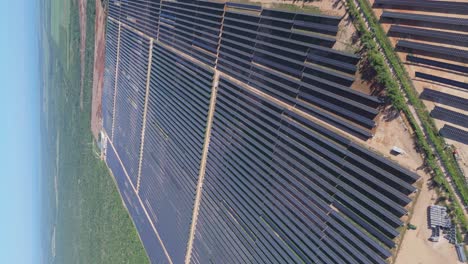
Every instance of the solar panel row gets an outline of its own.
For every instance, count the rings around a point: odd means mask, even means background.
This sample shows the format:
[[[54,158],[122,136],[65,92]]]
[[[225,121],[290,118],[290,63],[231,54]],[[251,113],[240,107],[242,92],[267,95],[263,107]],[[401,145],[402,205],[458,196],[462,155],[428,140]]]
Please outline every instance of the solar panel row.
[[[276,13],[263,10],[261,16],[231,11],[227,11],[225,15],[217,68],[224,72],[249,84],[272,96],[291,103],[317,117],[360,137],[371,137],[369,130],[375,126],[373,119],[378,112],[375,108],[379,103],[377,99],[349,89],[355,78],[345,73],[351,69],[355,69],[358,57],[328,48],[328,44],[323,42],[323,38],[296,33],[293,29],[295,20],[287,20],[283,17],[279,18],[275,17]],[[335,67],[332,70],[324,67]]]
[[[468,131],[463,130],[449,125],[444,125],[444,126],[439,132],[443,137],[460,142],[468,145]]]
[[[432,117],[438,119],[452,123],[461,126],[468,128],[468,115],[465,115],[461,113],[447,109],[442,107],[436,106],[430,113]]]
[[[426,74],[421,72],[416,72],[415,75],[415,77],[420,78],[427,80],[433,81],[445,84],[464,89],[468,90],[468,83],[458,81],[452,80],[454,79],[449,79],[436,76],[430,74]]]
[[[426,29],[420,28],[409,27],[397,25],[392,25],[388,33],[393,35],[398,34],[399,37],[414,39],[418,39],[427,40],[431,42],[450,43],[448,44],[456,45],[464,47],[468,46],[468,35],[464,34],[454,33],[449,32]]]
[[[402,49],[404,49],[412,53],[418,53],[423,52],[427,54],[432,57],[440,57],[445,58],[443,57],[447,56],[454,59],[459,59],[464,61],[468,61],[468,51],[459,49],[445,47],[443,46],[426,44],[414,42],[403,40],[399,40],[396,47]]]
[[[185,256],[208,116],[212,85],[218,81],[214,68],[220,71],[218,89],[201,202],[191,260],[195,263],[299,263],[385,263],[402,222],[399,218],[406,213],[405,207],[411,200],[406,196],[416,190],[412,185],[419,176],[408,171],[297,113],[286,109],[230,80],[229,76],[346,131],[368,138],[380,102],[376,98],[350,89],[359,56],[333,50],[334,37],[314,33],[335,34],[340,18],[263,9],[259,15],[238,11],[250,7],[235,5],[225,11],[224,4],[204,1],[161,1],[158,15],[156,2],[137,0],[119,1],[111,0],[109,6],[108,55],[103,107],[107,109],[104,128],[109,133],[113,120],[115,132],[108,149],[107,162],[115,176],[124,200],[153,263],[182,263]],[[153,229],[154,225],[170,259],[166,257]],[[155,38],[153,44],[132,27]],[[112,101],[115,93],[115,110]],[[150,20],[158,18],[159,24]],[[146,105],[145,124],[143,120]]]
[[[428,100],[443,104],[454,107],[459,108],[463,110],[468,110],[468,99],[448,94],[434,90],[429,89],[425,87],[423,91],[420,96],[423,100]]]
[[[463,66],[434,60],[418,57],[411,55],[407,55],[406,60],[410,62],[418,63],[430,66],[432,66],[440,68],[459,72],[464,73],[468,73],[468,67]]]
[[[215,114],[213,123],[204,189],[193,254],[194,263],[222,262],[234,247],[243,253],[236,256],[241,264],[261,259],[265,262],[280,263],[312,262],[317,263],[384,263],[383,259],[389,256],[388,249],[370,239],[361,239],[365,234],[354,226],[342,224],[350,219],[373,237],[390,248],[394,245],[392,239],[399,233],[394,230],[403,223],[398,218],[407,212],[403,207],[408,201],[407,191],[415,191],[411,185],[418,177],[412,173],[399,170],[397,165],[382,160],[372,153],[352,144],[347,140],[331,141],[339,136],[296,114],[266,101],[261,97],[221,77],[219,84]],[[392,181],[393,186],[381,180]]]

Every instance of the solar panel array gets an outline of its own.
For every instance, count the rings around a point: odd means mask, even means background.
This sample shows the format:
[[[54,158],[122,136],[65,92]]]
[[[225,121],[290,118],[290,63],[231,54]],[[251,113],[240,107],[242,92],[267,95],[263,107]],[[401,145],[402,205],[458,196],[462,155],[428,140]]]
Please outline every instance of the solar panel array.
[[[104,129],[109,137],[106,159],[152,263],[183,263],[189,252],[192,263],[301,263],[386,263],[402,222],[400,217],[407,213],[405,207],[411,200],[408,196],[416,189],[411,185],[419,178],[416,174],[404,169],[325,127],[324,123],[364,139],[371,137],[380,101],[376,98],[351,89],[360,56],[332,50],[341,17],[284,12],[243,4],[185,0],[174,1],[110,0],[106,48],[106,68],[103,98]],[[194,213],[196,190],[204,171],[203,189],[199,210]],[[191,252],[187,251],[191,224],[196,224],[195,235]],[[206,166],[202,161],[207,148]],[[191,217],[198,212],[197,222]],[[311,116],[323,122],[312,121]]]
[[[468,5],[462,2],[446,1],[438,1],[416,0],[410,0],[412,1],[404,0],[377,0],[373,3],[375,7],[384,8],[398,9],[413,10],[435,12],[441,12],[442,9],[444,13],[464,14],[468,14]]]
[[[421,28],[409,27],[397,25],[392,25],[389,31],[389,34],[397,34],[401,37],[415,39],[427,40],[433,42],[447,43],[452,45],[456,45],[464,47],[468,46],[468,35],[464,34],[448,32],[428,29]]]

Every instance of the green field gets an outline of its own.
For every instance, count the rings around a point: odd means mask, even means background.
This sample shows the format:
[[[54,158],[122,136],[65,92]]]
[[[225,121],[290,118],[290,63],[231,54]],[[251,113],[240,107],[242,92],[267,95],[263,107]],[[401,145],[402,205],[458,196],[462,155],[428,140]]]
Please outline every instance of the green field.
[[[43,227],[45,263],[149,263],[148,259],[139,239],[135,228],[125,208],[112,178],[104,162],[97,158],[96,151],[90,129],[90,119],[94,46],[95,1],[88,0],[87,15],[86,69],[84,85],[84,110],[80,112],[80,60],[79,56],[80,38],[77,0],[43,0],[41,8],[51,16],[44,16],[41,45],[43,50],[42,59],[44,106],[41,118],[42,124],[42,149],[44,188],[43,207],[44,205]],[[52,238],[55,226],[55,243]],[[51,245],[55,244],[55,255]]]

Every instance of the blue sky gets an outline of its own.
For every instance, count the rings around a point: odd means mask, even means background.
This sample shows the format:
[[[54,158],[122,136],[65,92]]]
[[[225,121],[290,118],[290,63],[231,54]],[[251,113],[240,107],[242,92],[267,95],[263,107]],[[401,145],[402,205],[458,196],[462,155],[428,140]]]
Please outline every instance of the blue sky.
[[[39,90],[37,36],[35,31],[37,26],[36,11],[37,0],[19,0],[9,1],[1,0],[0,5],[0,119],[0,221],[0,263],[40,263],[39,256],[39,125]]]

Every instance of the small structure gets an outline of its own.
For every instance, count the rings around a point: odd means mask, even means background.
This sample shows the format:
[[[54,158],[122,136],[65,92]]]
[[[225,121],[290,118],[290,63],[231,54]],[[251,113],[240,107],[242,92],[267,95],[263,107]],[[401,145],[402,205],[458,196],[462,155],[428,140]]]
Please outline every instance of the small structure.
[[[391,154],[392,153],[396,155],[401,155],[405,154],[405,151],[400,148],[396,146],[393,146],[391,150]]]
[[[432,228],[439,227],[444,229],[446,228],[450,228],[451,226],[451,221],[447,213],[447,208],[443,206],[433,205],[429,207],[429,211],[430,227]]]
[[[428,239],[433,242],[438,242],[440,238],[440,228],[438,227],[434,227],[430,229],[432,229],[432,234],[430,238]]]

